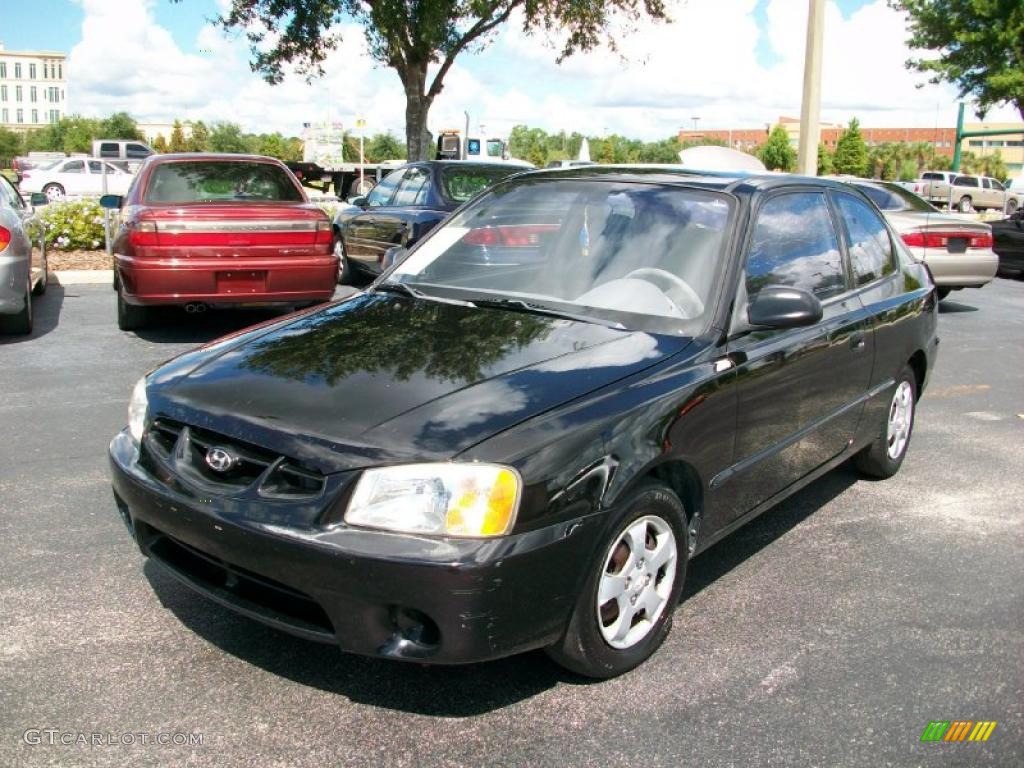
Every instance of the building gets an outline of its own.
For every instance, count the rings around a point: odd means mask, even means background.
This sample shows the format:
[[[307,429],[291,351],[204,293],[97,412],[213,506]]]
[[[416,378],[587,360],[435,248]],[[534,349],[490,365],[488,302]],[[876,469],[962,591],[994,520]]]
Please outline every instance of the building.
[[[22,131],[56,122],[66,114],[67,94],[67,63],[65,54],[51,51],[6,51],[0,42],[0,127]]]
[[[173,129],[173,123],[164,122],[138,123],[137,128],[143,135],[148,144],[152,145],[158,136],[162,136],[166,141],[170,140]],[[192,134],[192,122],[186,120],[181,123],[182,130],[184,138],[189,139]]]
[[[1024,123],[969,123],[964,126],[965,131],[1020,129],[1021,134],[995,137],[966,138],[961,141],[961,150],[982,157],[999,151],[1011,177],[1020,175],[1024,170]],[[765,129],[680,130],[679,142],[693,142],[705,139],[714,139],[741,151],[751,151],[764,142],[775,125],[780,125],[785,129],[794,148],[798,146],[800,134],[800,123],[798,118],[781,116],[775,124],[765,124]],[[955,128],[938,127],[934,128],[871,128],[860,126],[861,134],[869,147],[887,143],[903,142],[912,143],[925,142],[933,145],[937,154],[953,158],[956,135]],[[833,153],[846,125],[822,123],[821,128],[821,142]]]

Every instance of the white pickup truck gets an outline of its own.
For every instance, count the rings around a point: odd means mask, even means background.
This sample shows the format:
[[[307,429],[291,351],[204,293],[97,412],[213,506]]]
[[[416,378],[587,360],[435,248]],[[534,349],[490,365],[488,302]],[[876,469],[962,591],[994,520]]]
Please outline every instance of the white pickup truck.
[[[944,171],[925,171],[919,180],[909,187],[912,191],[934,204],[941,206],[947,205],[964,213],[989,208],[1003,210],[1010,214],[1021,206],[1024,195],[1016,191],[1008,190],[995,178],[962,174]]]

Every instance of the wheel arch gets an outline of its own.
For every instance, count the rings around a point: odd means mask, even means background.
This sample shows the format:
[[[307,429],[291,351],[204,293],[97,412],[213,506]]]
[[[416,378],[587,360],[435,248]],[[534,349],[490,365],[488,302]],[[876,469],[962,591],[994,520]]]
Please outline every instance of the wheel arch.
[[[908,361],[908,363],[915,376],[915,381],[917,396],[920,397],[925,385],[927,378],[927,359],[924,351],[919,349],[912,354]]]

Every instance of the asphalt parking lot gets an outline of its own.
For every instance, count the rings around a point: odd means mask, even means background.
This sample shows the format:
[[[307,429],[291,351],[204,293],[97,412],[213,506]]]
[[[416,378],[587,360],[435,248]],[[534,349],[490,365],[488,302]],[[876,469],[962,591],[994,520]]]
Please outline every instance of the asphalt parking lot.
[[[955,293],[942,305],[940,359],[919,409],[910,453],[899,476],[887,482],[866,482],[846,467],[835,471],[694,560],[672,633],[662,650],[643,667],[610,682],[588,683],[563,672],[539,653],[474,667],[430,668],[353,657],[263,627],[193,595],[152,564],[144,563],[115,512],[107,480],[106,443],[125,424],[127,399],[134,381],[161,360],[267,315],[168,315],[171,326],[134,335],[117,331],[113,293],[108,286],[53,286],[37,307],[37,330],[31,339],[0,338],[0,752],[0,765],[442,766],[811,766],[1022,765],[1024,757],[1024,282],[998,280],[982,290]],[[986,743],[921,743],[920,736],[931,720],[991,720],[999,723]],[[202,734],[202,746],[142,744],[142,734]],[[59,744],[80,735],[102,734],[104,744]]]

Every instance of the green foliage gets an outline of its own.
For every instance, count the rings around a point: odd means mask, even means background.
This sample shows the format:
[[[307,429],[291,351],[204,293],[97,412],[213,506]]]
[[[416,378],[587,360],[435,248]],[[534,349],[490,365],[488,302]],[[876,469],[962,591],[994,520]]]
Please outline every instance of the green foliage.
[[[1010,175],[1000,152],[998,150],[993,154],[980,157],[970,152],[964,152],[961,156],[961,172],[967,174],[988,176],[1001,180],[1006,180]]]
[[[920,176],[920,170],[916,162],[911,159],[904,159],[899,166],[898,177],[898,181],[914,181]]]
[[[833,158],[832,154],[824,144],[819,141],[817,155],[817,175],[822,176],[833,174],[834,170]]]
[[[613,134],[608,136],[587,136],[591,157],[597,163],[679,163],[678,153],[683,147],[674,136],[657,142],[644,142]],[[513,157],[529,161],[541,168],[551,162],[578,158],[584,135],[574,132],[568,135],[563,131],[550,135],[542,129],[518,125],[513,128],[509,138],[509,150]]]
[[[187,151],[188,146],[185,138],[182,124],[179,120],[175,120],[172,129],[168,145],[169,152],[178,153]]]
[[[151,145],[154,150],[158,153],[168,153],[168,142],[162,134],[158,134]]]
[[[242,134],[241,129],[237,124],[228,122],[217,122],[211,127],[209,137],[209,148],[211,152],[234,153],[246,153],[251,150]]]
[[[209,130],[203,121],[198,121],[192,124],[192,129],[190,137],[186,140],[187,151],[192,152],[206,152],[209,148]]]
[[[796,151],[790,144],[789,135],[780,123],[774,127],[765,143],[758,148],[756,154],[767,169],[788,172],[795,170],[797,157]]]
[[[833,161],[836,174],[844,174],[862,177],[868,173],[869,161],[867,147],[859,128],[859,121],[854,117],[838,141]]]
[[[22,135],[5,128],[0,127],[0,167],[9,167],[11,159],[16,156],[22,154]]]
[[[936,153],[934,145],[930,142],[889,142],[871,147],[868,151],[868,169],[866,175],[886,180],[910,180],[918,178],[923,170],[943,170],[949,167],[949,158]]]
[[[516,11],[520,13],[526,32],[560,30],[565,32],[559,61],[574,53],[605,45],[615,50],[614,27],[628,28],[643,16],[665,19],[664,0],[589,0],[585,2],[560,2],[556,0],[474,0],[468,3],[439,0],[364,2],[360,0],[232,0],[229,10],[218,21],[226,31],[244,31],[251,45],[252,67],[269,82],[279,84],[290,67],[310,78],[323,75],[323,61],[340,42],[339,23],[346,19],[361,24],[370,54],[379,62],[395,70],[405,89],[407,110],[406,140],[409,159],[426,159],[431,152],[427,122],[428,112],[456,58],[465,51],[480,51]]]
[[[907,13],[910,37],[907,43],[911,48],[939,53],[937,57],[928,56],[908,61],[907,66],[929,75],[931,83],[950,82],[959,89],[961,97],[970,95],[978,101],[978,115],[982,117],[991,107],[1006,103],[1014,105],[1024,119],[1024,3],[1019,0],[890,0],[890,6]]]
[[[406,147],[394,136],[389,132],[376,134],[365,143],[364,150],[367,162],[378,163],[387,160],[404,159],[406,155]]]
[[[96,250],[104,248],[104,214],[97,201],[91,200],[79,200],[53,203],[41,208],[31,221],[32,237],[37,239],[40,226],[45,233],[46,247],[58,250]]]
[[[136,121],[124,111],[115,113],[101,122],[100,127],[100,135],[93,137],[103,139],[138,140],[144,140],[144,136],[138,129]]]

